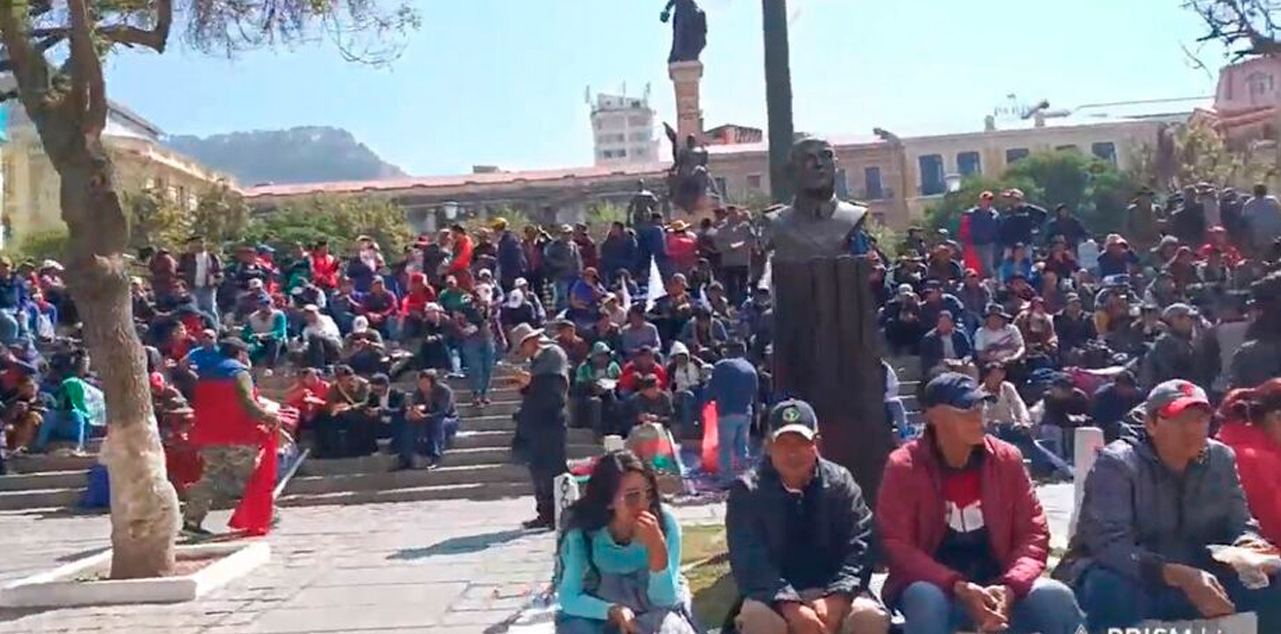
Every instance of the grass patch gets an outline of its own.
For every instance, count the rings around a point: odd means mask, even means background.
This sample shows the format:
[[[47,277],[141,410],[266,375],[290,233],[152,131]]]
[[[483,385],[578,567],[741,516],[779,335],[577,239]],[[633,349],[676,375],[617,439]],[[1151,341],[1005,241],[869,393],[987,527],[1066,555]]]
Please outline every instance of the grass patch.
[[[685,573],[693,599],[693,611],[699,622],[708,627],[720,627],[739,594],[730,572],[725,532],[723,525],[688,526],[682,529],[682,566],[692,566]]]

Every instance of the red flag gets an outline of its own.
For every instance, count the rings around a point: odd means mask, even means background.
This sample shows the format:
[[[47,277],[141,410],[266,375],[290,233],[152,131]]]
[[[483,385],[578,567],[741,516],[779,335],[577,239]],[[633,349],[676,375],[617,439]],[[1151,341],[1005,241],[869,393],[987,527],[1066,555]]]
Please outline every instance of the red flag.
[[[714,401],[707,403],[703,411],[704,434],[701,449],[701,465],[704,473],[713,474],[717,473],[719,468],[718,447],[718,416],[716,404]]]
[[[257,536],[266,535],[270,530],[274,505],[274,492],[277,469],[278,432],[273,431],[267,434],[260,449],[260,457],[257,467],[247,483],[242,499],[234,511],[228,525],[233,529],[241,531],[248,535]]]

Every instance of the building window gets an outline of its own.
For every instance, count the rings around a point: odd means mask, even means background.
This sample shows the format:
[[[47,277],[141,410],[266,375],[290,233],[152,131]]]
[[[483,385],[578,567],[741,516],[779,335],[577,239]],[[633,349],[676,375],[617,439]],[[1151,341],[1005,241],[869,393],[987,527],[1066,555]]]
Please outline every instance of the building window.
[[[880,167],[873,166],[864,168],[865,195],[868,200],[879,200],[885,198],[885,194],[882,182],[882,176]]]
[[[717,191],[723,199],[728,199],[728,184],[725,177],[715,177],[714,181]]]
[[[1117,165],[1116,147],[1113,142],[1100,142],[1092,144],[1091,151],[1094,156],[1108,162],[1113,165]]]
[[[1012,148],[1006,150],[1006,164],[1012,164],[1020,160],[1029,156],[1030,152],[1027,148]]]
[[[974,175],[981,175],[982,171],[981,166],[981,157],[979,152],[969,151],[971,152],[959,152],[956,157],[959,174],[963,177]]]
[[[762,186],[763,180],[761,174],[749,174],[746,179],[748,189],[754,192],[762,191],[763,187]]]
[[[1261,72],[1253,72],[1246,77],[1246,83],[1251,103],[1255,103],[1273,92],[1274,86],[1273,76],[1269,73]]]
[[[633,127],[641,127],[648,126],[650,122],[649,118],[644,116],[632,116],[628,118],[628,123]]]
[[[846,169],[842,168],[838,168],[835,177],[835,188],[837,197],[841,199],[849,199],[849,194],[848,179]]]
[[[920,193],[924,196],[943,194],[946,190],[942,157],[936,154],[919,156],[918,160],[920,175]]]

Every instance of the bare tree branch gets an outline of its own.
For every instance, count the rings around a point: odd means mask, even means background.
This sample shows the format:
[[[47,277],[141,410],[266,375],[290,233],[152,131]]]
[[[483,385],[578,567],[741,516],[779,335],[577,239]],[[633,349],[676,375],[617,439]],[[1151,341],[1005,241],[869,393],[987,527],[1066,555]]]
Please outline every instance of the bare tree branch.
[[[77,107],[82,109],[81,132],[87,136],[96,137],[105,127],[108,108],[105,94],[103,74],[99,55],[93,41],[93,27],[85,0],[68,0],[71,52],[68,61],[72,83],[72,92]]]

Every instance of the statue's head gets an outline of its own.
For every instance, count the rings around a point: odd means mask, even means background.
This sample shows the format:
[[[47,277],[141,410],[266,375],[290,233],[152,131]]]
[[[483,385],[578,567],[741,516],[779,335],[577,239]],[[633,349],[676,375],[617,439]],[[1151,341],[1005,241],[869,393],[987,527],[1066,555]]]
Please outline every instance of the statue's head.
[[[833,146],[823,139],[807,138],[796,142],[791,149],[789,167],[790,175],[795,183],[798,195],[825,200],[831,198],[835,192],[835,185],[837,158]]]
[[[644,191],[646,187],[646,183],[644,179],[637,179],[637,191]]]
[[[687,148],[693,149],[697,147],[698,144],[696,135],[692,134],[688,134],[686,138],[686,144]]]

